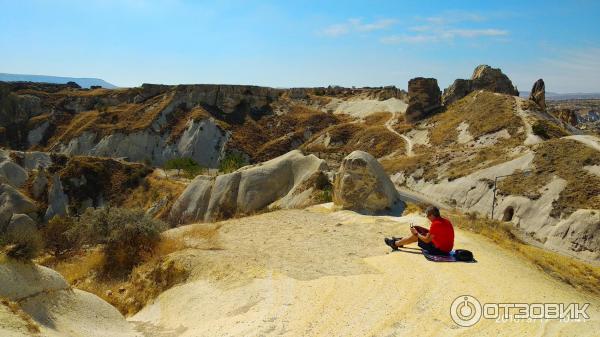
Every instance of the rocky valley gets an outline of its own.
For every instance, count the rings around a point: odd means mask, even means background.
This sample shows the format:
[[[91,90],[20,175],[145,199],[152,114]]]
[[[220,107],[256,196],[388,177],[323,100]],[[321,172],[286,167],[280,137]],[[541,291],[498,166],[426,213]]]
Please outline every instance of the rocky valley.
[[[386,297],[401,291],[393,287],[379,297],[349,296],[376,287],[390,287],[389,264],[403,270],[417,258],[394,260],[382,251],[378,237],[426,221],[420,214],[422,205],[435,204],[460,224],[479,224],[478,230],[458,224],[459,243],[480,249],[481,262],[465,272],[476,280],[473,290],[485,297],[485,281],[477,273],[494,274],[500,286],[523,274],[528,276],[516,281],[523,291],[511,293],[536,301],[555,288],[561,300],[574,296],[596,304],[600,288],[600,146],[596,101],[546,101],[544,80],[532,79],[531,96],[523,99],[509,78],[499,69],[480,64],[468,79],[458,79],[442,91],[435,78],[417,77],[408,81],[408,92],[394,87],[344,88],[274,88],[240,85],[169,85],[147,84],[135,88],[87,89],[72,85],[24,82],[0,82],[0,240],[6,261],[0,265],[2,336],[113,336],[380,335],[415,332],[416,319],[409,324],[391,323],[410,310],[408,305],[385,315]],[[381,314],[362,325],[335,326],[343,315],[328,307],[333,303],[317,299],[320,291],[338,299],[339,310],[375,308]],[[567,332],[565,325],[545,327],[527,326],[527,333]],[[431,333],[452,332],[448,318],[424,329]],[[577,326],[578,335],[591,335],[600,324],[596,315],[585,327]],[[493,335],[493,325],[479,325],[478,334]],[[182,160],[193,164],[194,170],[174,164]],[[140,251],[128,247],[144,237]],[[462,279],[457,271],[448,270],[449,278]],[[521,253],[513,260],[506,246]],[[481,242],[473,236],[494,232]],[[76,317],[81,308],[89,309],[89,315]],[[325,309],[307,309],[311,301]],[[438,314],[428,304],[423,312]],[[506,267],[492,266],[495,257]],[[452,293],[459,296],[461,288],[453,285]],[[424,305],[415,298],[407,299],[414,305]],[[533,262],[527,255],[543,256]],[[436,302],[434,293],[425,301]],[[518,323],[510,330],[518,335]]]

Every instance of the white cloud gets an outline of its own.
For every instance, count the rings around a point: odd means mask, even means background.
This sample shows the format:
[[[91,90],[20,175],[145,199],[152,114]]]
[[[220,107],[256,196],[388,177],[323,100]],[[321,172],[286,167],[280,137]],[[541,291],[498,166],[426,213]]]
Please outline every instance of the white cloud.
[[[407,32],[403,34],[387,36],[380,39],[380,42],[387,44],[410,43],[431,43],[448,42],[457,39],[470,39],[488,37],[503,37],[509,35],[509,30],[494,28],[464,28],[465,24],[485,21],[486,18],[478,14],[459,12],[450,12],[443,15],[418,19],[418,21],[426,23],[406,28]]]
[[[564,51],[559,49],[545,52],[550,56],[542,58],[530,63],[513,65],[512,67],[516,83],[524,90],[529,90],[534,82],[539,78],[543,78],[546,85],[546,90],[560,93],[577,92],[600,92],[600,47],[588,47]]]
[[[394,19],[385,18],[387,19],[381,19],[371,22],[364,22],[360,19],[350,19],[343,23],[333,24],[323,29],[320,33],[327,36],[332,37],[337,37],[348,34],[358,32],[370,32],[385,29],[394,25],[398,22]]]

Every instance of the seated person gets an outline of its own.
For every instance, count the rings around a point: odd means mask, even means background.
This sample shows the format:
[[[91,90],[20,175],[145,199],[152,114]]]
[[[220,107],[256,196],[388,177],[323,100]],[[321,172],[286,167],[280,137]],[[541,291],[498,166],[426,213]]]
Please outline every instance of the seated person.
[[[420,226],[411,226],[410,230],[412,235],[406,238],[384,238],[385,243],[394,250],[398,250],[398,248],[411,243],[417,242],[419,247],[425,250],[430,254],[437,255],[447,255],[452,250],[454,241],[454,235],[453,226],[449,220],[442,218],[438,208],[430,205],[425,212],[427,217],[430,221],[431,225],[429,230]]]

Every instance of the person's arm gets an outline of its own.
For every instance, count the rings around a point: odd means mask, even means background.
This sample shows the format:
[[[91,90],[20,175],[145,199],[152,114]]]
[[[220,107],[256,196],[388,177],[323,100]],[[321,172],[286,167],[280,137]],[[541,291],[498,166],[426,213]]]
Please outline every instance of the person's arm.
[[[430,232],[429,231],[426,235],[422,235],[418,233],[417,232],[417,237],[422,241],[426,243],[430,243],[432,240],[432,236]]]

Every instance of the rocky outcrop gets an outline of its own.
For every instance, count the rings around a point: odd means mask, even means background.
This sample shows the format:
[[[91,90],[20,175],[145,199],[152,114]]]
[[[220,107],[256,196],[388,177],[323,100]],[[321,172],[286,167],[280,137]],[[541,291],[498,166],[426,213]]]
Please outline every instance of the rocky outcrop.
[[[401,214],[406,206],[390,179],[379,162],[371,155],[362,151],[354,151],[343,160],[339,171],[335,177],[333,187],[333,201],[335,205],[343,209],[349,209],[370,214],[385,213]]]
[[[594,210],[580,209],[571,214],[568,218],[562,220],[556,224],[550,232],[544,246],[554,249],[557,249],[566,252],[574,252],[586,255],[591,259],[600,260],[600,211]]]
[[[9,160],[5,160],[0,163],[0,176],[4,177],[9,184],[14,187],[19,188],[25,183],[28,177],[27,171],[20,166],[13,162]]]
[[[306,156],[296,150],[266,162],[251,166],[247,166],[235,172],[215,177],[205,176],[198,176],[188,186],[174,204],[170,213],[170,221],[177,224],[188,223],[198,221],[213,221],[233,216],[238,213],[248,213],[264,209],[281,199],[289,200],[290,202],[277,203],[276,207],[289,208],[302,204],[292,197],[301,194],[308,189],[312,191],[303,195],[309,201],[318,187],[305,184],[315,173],[326,170],[327,166],[324,161],[313,155]]]
[[[10,260],[0,263],[0,297],[9,301],[17,302],[22,312],[0,310],[0,322],[5,323],[0,325],[0,336],[84,336],[97,337],[104,336],[127,337],[140,336],[116,309],[106,302],[94,295],[77,289],[72,289],[63,277],[58,273],[48,268],[29,263],[24,263]],[[30,333],[32,327],[40,331],[34,334]]]
[[[167,160],[179,157],[187,157],[191,158],[203,167],[212,168],[218,167],[219,162],[224,153],[226,143],[229,138],[229,134],[218,126],[213,118],[208,118],[197,121],[189,120],[186,129],[175,142],[170,141],[171,135],[167,133],[163,134],[150,130],[133,133],[127,133],[117,132],[103,137],[98,140],[98,134],[91,132],[86,132],[64,144],[59,145],[57,149],[59,152],[71,155],[87,155],[118,158],[125,158],[130,161],[148,161],[155,165],[162,166]]]
[[[63,187],[59,176],[56,174],[52,177],[50,189],[48,191],[48,207],[46,211],[44,216],[44,220],[48,221],[57,215],[63,216],[68,214],[68,210],[69,200],[68,196],[64,192]]]
[[[534,84],[530,93],[529,98],[531,100],[537,104],[542,110],[546,110],[545,95],[545,85],[543,79],[538,79]]]
[[[0,186],[0,226],[6,226],[12,217],[13,214],[26,214],[34,218],[36,215],[37,208],[32,200],[22,194],[13,187],[7,184],[1,183]]]
[[[520,95],[517,89],[512,83],[510,79],[498,68],[493,68],[487,65],[479,65],[474,71],[470,80],[460,79],[455,80],[453,84],[444,90],[442,101],[443,105],[448,105],[466,96],[473,91],[482,90],[511,95],[516,96]]]
[[[414,122],[422,119],[441,106],[441,93],[436,79],[432,78],[425,78],[419,77],[411,79],[408,83],[408,106],[406,112],[406,120],[410,122]]]
[[[553,111],[553,114],[559,119],[565,123],[566,123],[572,126],[577,126],[578,124],[578,117],[576,113],[572,110],[567,108],[566,108],[561,109],[556,111]]]

